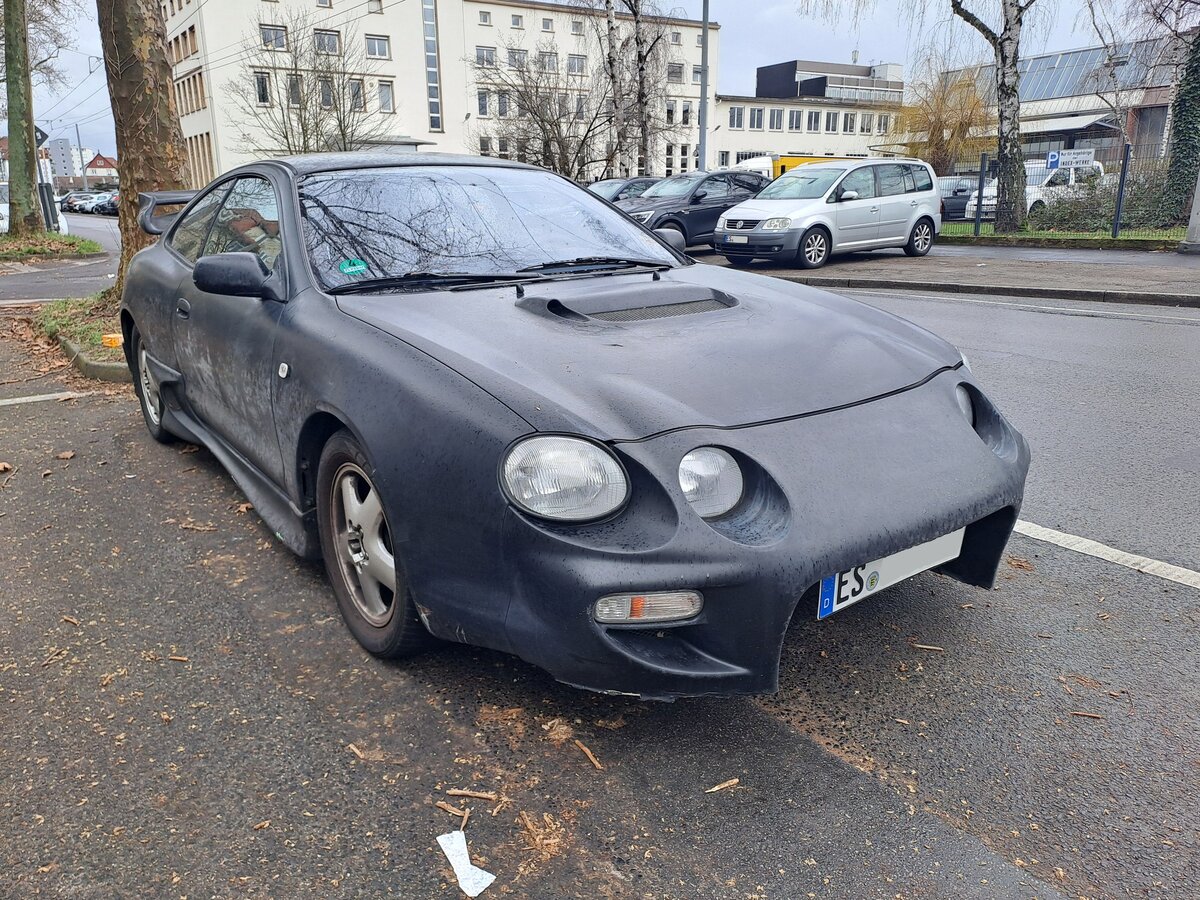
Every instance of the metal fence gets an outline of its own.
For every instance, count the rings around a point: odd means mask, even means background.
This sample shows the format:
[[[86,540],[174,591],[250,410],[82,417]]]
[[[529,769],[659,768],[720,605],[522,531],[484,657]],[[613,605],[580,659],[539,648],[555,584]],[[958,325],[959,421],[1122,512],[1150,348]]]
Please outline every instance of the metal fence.
[[[1176,173],[1158,143],[1144,147],[1128,144],[1096,149],[1091,162],[1072,158],[1068,150],[1026,156],[1026,226],[1018,237],[1098,238],[1180,240],[1184,238],[1196,173]],[[994,231],[997,165],[993,154],[986,153],[956,160],[938,175],[944,205],[943,235],[991,235]]]

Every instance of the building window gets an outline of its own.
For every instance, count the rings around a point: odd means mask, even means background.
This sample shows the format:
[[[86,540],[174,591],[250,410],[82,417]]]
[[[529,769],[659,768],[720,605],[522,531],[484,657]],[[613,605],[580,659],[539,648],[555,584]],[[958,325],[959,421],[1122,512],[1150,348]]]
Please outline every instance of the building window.
[[[788,115],[788,131],[801,131],[803,123],[803,110],[789,110]]]
[[[682,41],[682,37],[681,33],[676,31],[670,33],[670,40],[671,44],[676,45],[681,45]]]
[[[702,80],[703,70],[701,66],[697,65],[693,65],[692,70],[692,84],[700,84]]]
[[[386,36],[372,35],[366,35],[366,50],[368,58],[387,59],[391,58],[390,47],[390,38]]]
[[[856,120],[856,113],[847,112],[843,114],[843,133],[852,134],[855,132]]]
[[[703,31],[702,31],[696,35],[696,47],[702,47],[704,42]]]
[[[368,13],[383,13],[383,0],[367,0],[367,9]]]
[[[490,26],[492,24],[490,11],[479,10],[478,15],[479,25]]]
[[[807,113],[806,130],[809,132],[820,132],[820,111],[810,111]]]
[[[523,15],[517,14],[513,14],[511,17],[511,28],[522,29],[524,28],[523,21]]]
[[[574,35],[581,36],[584,32],[584,24],[582,20],[572,20],[571,25],[571,33]]]
[[[508,57],[507,61],[510,68],[521,69],[525,67],[527,63],[527,51],[509,48],[507,55]]]
[[[684,67],[682,63],[669,63],[667,67],[667,80],[671,83],[683,83],[684,75]]]
[[[877,133],[882,135],[888,132],[890,128],[890,116],[887,114],[879,114],[877,118]]]
[[[314,30],[314,39],[317,52],[326,55],[338,55],[341,51],[341,39],[340,32],[331,30]]]
[[[350,109],[357,111],[365,110],[365,89],[363,79],[351,79],[348,83],[350,104]]]
[[[541,30],[544,32],[552,32],[554,29],[554,23],[552,18],[542,18],[541,23]]]
[[[496,49],[493,47],[488,47],[476,46],[476,65],[483,67],[496,67]]]
[[[323,8],[332,8],[332,0],[317,0],[317,6]]]
[[[828,111],[825,116],[825,133],[835,133],[838,131],[838,127],[840,116],[838,112],[834,111]]]
[[[780,131],[783,129],[783,109],[775,108],[771,108],[769,115],[769,130]]]
[[[497,140],[497,149],[499,157],[503,159],[509,159],[509,141],[503,137]]]
[[[764,108],[750,108],[749,127],[752,130],[763,130]]]
[[[554,73],[558,71],[558,54],[551,51],[544,51],[539,52],[538,59],[539,68],[544,72]]]
[[[729,108],[729,128],[739,130],[744,128],[744,120],[745,108],[740,106],[735,106]]]
[[[479,117],[489,117],[489,93],[483,90],[477,91],[477,112]]]
[[[395,113],[395,94],[393,82],[387,81],[381,81],[378,86],[379,102],[379,108],[381,113]]]
[[[287,30],[285,26],[267,25],[260,25],[260,32],[262,41],[263,49],[285,51],[287,48]]]
[[[568,73],[574,75],[584,75],[586,72],[586,66],[587,56],[573,54],[568,56]]]
[[[729,166],[729,161],[730,155],[728,151],[720,151],[718,154],[718,166],[721,168],[725,168]]]
[[[300,107],[302,104],[302,91],[303,85],[301,76],[297,74],[289,74],[287,80],[287,90],[289,107]]]
[[[665,173],[669,178],[673,173],[673,168],[674,144],[666,144],[665,151]]]
[[[509,114],[510,98],[508,92],[499,92],[497,96],[497,115],[502,118],[506,118]]]
[[[860,134],[871,134],[874,126],[874,116],[870,113],[862,113],[860,119],[859,128]]]
[[[318,79],[318,83],[321,107],[328,109],[333,107],[334,103],[334,92],[333,81],[329,78],[323,77]]]
[[[682,107],[681,124],[686,126],[691,124],[692,103],[689,101],[682,101]]]
[[[437,0],[421,0],[426,70],[428,118],[430,130],[436,132],[443,131],[440,91],[440,73],[437,14]],[[491,50],[491,57],[489,65],[495,66],[495,57],[494,48],[483,48]]]
[[[680,145],[679,168],[681,173],[688,171],[689,155],[689,145]]]
[[[676,101],[672,100],[668,100],[666,103],[666,124],[675,124]]]
[[[585,117],[585,96],[581,93],[576,94],[575,113],[575,118],[582,121]]]
[[[254,72],[255,96],[257,105],[264,106],[269,106],[271,103],[270,88],[270,79],[268,73],[264,72]]]
[[[479,139],[479,147],[480,155],[485,156],[491,156],[491,139],[487,136],[481,136]]]

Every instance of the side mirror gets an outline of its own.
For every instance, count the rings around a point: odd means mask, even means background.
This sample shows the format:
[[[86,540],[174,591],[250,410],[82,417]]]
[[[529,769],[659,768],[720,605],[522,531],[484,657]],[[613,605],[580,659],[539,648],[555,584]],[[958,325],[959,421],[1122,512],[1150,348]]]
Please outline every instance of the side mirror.
[[[686,243],[682,234],[677,230],[673,228],[663,228],[661,229],[654,229],[654,234],[666,243],[673,249],[682,254],[686,252]]]
[[[704,200],[708,195],[708,191],[702,189],[696,191],[692,196],[691,203],[695,204]]]
[[[839,201],[850,201],[859,199],[859,193],[854,190],[845,190],[840,193]]]
[[[275,292],[266,284],[272,275],[260,257],[250,252],[235,252],[206,256],[198,259],[193,272],[193,281],[200,290],[209,293],[230,296],[276,299]]]

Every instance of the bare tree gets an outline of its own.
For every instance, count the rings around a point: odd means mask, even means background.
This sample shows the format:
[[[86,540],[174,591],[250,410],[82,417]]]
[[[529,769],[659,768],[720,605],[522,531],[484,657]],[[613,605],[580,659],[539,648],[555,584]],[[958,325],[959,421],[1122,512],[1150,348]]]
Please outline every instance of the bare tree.
[[[36,165],[31,78],[28,50],[26,0],[4,0],[5,46],[4,57],[8,106],[9,202],[9,233],[15,236],[29,235],[46,230],[36,191]]]
[[[953,174],[957,163],[965,157],[974,157],[977,163],[979,152],[993,148],[996,118],[988,98],[980,87],[979,65],[962,66],[950,41],[940,45],[930,45],[923,53],[914,77],[907,84],[905,103],[893,123],[893,131],[912,153],[929,162],[939,175]]]
[[[1148,70],[1155,61],[1146,57],[1153,52],[1152,41],[1138,41],[1140,35],[1130,28],[1130,23],[1122,16],[1118,16],[1112,4],[1104,0],[1085,0],[1085,7],[1079,15],[1086,18],[1089,26],[1104,51],[1103,58],[1088,76],[1096,97],[1112,112],[1123,144],[1133,142],[1130,127],[1133,110],[1142,98],[1144,85],[1130,84],[1125,75],[1132,63],[1138,62],[1146,64],[1137,68]]]
[[[129,261],[135,253],[154,242],[137,224],[138,194],[144,192],[186,188],[187,157],[172,88],[172,69],[167,57],[166,34],[158,0],[97,0],[98,21],[102,38],[105,68],[115,126],[120,186],[120,207],[121,259],[113,295],[120,297]]]
[[[78,12],[76,0],[26,0],[27,37],[31,83],[40,87],[58,88],[65,84],[66,78],[59,62],[60,53],[74,46],[73,22]],[[0,19],[0,46],[4,45],[5,35],[3,19]],[[4,99],[0,96],[0,114],[7,113],[7,108]],[[0,90],[6,81],[6,73],[0,68]]]
[[[379,110],[382,96],[377,77],[379,66],[368,52],[366,41],[352,26],[343,25],[340,31],[321,30],[319,20],[302,10],[293,9],[275,18],[277,31],[253,33],[246,38],[246,67],[241,75],[227,85],[228,98],[237,113],[244,143],[255,152],[269,156],[362,149],[384,143],[391,133],[391,117]],[[396,95],[393,87],[388,92],[393,111]]]

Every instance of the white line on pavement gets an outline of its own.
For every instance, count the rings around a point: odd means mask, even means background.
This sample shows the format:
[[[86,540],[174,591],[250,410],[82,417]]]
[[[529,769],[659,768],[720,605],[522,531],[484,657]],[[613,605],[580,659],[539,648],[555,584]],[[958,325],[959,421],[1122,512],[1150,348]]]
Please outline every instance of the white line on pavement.
[[[65,400],[90,396],[91,392],[69,392],[62,392],[4,399],[0,399],[0,407],[17,405],[38,402]]]
[[[1050,543],[1142,572],[1200,590],[1200,572],[1123,551],[1089,539],[1058,531],[1019,519],[1014,530],[1028,537]]]
[[[1117,318],[1154,319],[1200,325],[1200,317],[1171,316],[1148,313],[1132,313],[1093,307],[1037,305],[1018,301],[988,300],[947,293],[938,295],[919,294],[908,292],[886,292],[880,289],[848,288],[847,293],[861,293],[871,295],[882,295],[932,301],[970,303],[980,305],[991,305],[1029,311],[1082,315],[1094,317]]]

